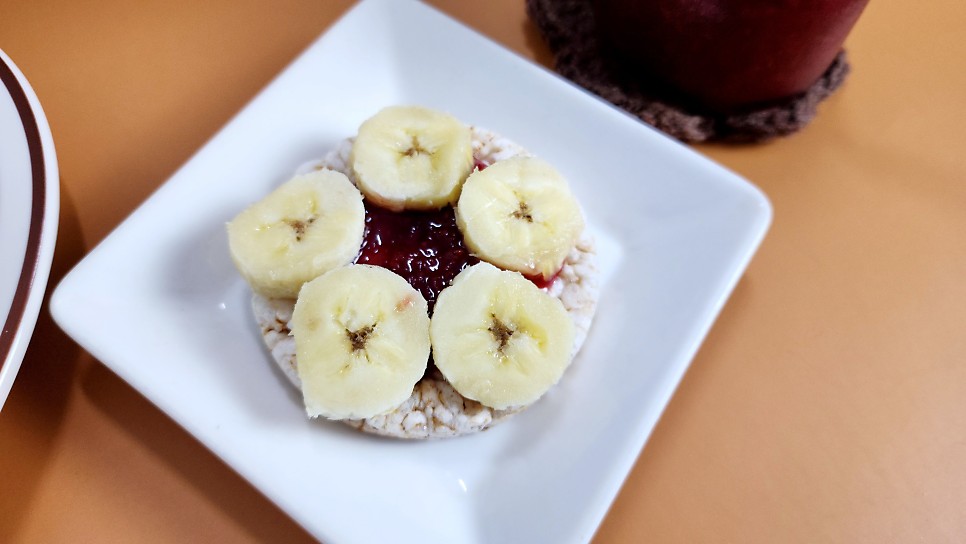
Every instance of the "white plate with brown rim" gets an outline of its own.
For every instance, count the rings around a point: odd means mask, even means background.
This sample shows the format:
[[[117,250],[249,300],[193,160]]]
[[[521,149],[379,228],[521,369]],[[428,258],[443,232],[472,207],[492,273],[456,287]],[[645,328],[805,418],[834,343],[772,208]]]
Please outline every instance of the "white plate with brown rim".
[[[4,404],[21,364],[36,322],[46,288],[56,237],[59,208],[59,177],[53,141],[47,121],[38,99],[24,75],[4,52],[0,50],[0,325],[0,408]]]

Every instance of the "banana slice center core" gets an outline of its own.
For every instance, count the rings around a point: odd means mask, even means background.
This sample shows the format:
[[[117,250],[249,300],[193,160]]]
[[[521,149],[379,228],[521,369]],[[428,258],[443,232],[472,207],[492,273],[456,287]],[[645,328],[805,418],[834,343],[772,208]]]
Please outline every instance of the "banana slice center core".
[[[403,156],[408,157],[413,157],[422,154],[430,154],[430,151],[422,147],[417,137],[412,135],[410,147],[404,152],[403,151]]]
[[[491,314],[492,321],[490,327],[487,329],[491,334],[498,345],[497,351],[502,355],[505,356],[504,351],[510,340],[516,331],[498,318],[493,314]]]
[[[316,217],[310,217],[305,220],[286,220],[285,224],[292,228],[295,234],[296,241],[301,241],[307,228],[316,220]]]
[[[354,331],[346,330],[346,334],[351,346],[353,352],[364,350],[369,337],[373,332],[376,326],[372,325],[369,325]]]
[[[527,203],[522,200],[519,201],[518,209],[511,213],[512,218],[523,220],[529,223],[533,223],[534,219],[530,212],[531,212],[531,208]]]

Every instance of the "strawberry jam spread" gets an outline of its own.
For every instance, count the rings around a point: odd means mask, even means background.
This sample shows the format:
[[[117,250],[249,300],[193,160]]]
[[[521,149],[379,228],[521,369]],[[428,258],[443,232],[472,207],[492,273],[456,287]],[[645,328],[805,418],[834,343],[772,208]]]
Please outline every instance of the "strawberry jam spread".
[[[457,227],[454,210],[449,206],[437,211],[420,212],[414,211],[393,212],[377,206],[365,200],[365,234],[357,263],[382,266],[403,277],[426,298],[431,311],[438,295],[462,269],[479,262],[465,247],[462,234]]]
[[[456,223],[454,209],[450,206],[434,211],[413,211],[393,212],[364,199],[365,215],[365,227],[363,243],[355,263],[382,266],[401,276],[423,295],[431,313],[439,293],[465,268],[480,261],[471,254],[464,243],[463,236]],[[525,276],[541,289],[547,289],[556,278],[557,274],[546,279],[539,275]],[[475,167],[481,170],[489,165],[475,158]]]

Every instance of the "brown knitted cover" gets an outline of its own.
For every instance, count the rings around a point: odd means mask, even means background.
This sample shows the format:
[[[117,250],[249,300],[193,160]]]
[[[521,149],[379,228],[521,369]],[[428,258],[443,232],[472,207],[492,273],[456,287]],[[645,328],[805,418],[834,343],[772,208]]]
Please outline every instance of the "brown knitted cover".
[[[555,57],[557,70],[560,74],[675,138],[688,142],[718,141],[739,142],[759,142],[794,133],[809,123],[816,114],[816,106],[843,83],[850,70],[844,51],[840,52],[828,69],[806,92],[779,103],[737,114],[719,115],[693,111],[663,97],[659,100],[647,85],[647,81],[629,78],[616,67],[607,63],[600,51],[591,0],[526,0],[528,14],[536,24]]]

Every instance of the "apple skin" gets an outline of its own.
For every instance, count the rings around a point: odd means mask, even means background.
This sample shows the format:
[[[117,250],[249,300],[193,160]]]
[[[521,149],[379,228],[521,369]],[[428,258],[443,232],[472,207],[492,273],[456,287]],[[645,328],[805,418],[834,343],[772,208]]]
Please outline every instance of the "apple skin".
[[[766,105],[804,92],[817,80],[833,60],[869,0],[592,0],[601,46],[622,65],[643,76],[657,88],[698,109],[718,113],[734,113]]]

